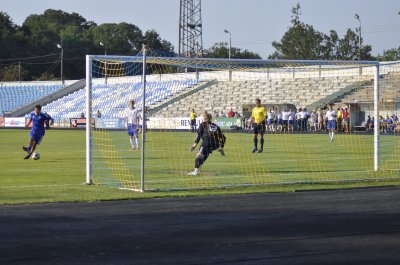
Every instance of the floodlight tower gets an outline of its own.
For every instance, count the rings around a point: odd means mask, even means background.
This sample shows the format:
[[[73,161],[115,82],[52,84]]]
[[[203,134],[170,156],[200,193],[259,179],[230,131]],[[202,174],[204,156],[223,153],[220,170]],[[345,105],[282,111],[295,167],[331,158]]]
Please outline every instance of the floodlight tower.
[[[179,57],[187,57],[191,58],[202,57],[203,50],[202,31],[201,4],[201,0],[180,0],[180,8],[179,31]]]

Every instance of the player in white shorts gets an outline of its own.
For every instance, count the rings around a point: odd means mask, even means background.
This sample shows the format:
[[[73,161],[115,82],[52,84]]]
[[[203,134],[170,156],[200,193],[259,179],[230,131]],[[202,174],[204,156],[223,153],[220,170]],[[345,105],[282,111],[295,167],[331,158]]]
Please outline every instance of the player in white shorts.
[[[330,104],[329,109],[326,113],[325,116],[327,119],[327,130],[329,131],[330,141],[332,142],[334,138],[334,132],[336,124],[336,117],[337,115],[335,109],[334,111],[332,104],[331,106]]]
[[[283,114],[279,108],[276,113],[276,130],[281,132],[282,131],[283,123]]]
[[[125,115],[126,125],[129,137],[130,137],[130,141],[132,148],[132,150],[139,149],[139,139],[138,135],[139,131],[139,123],[141,119],[140,113],[139,109],[135,107],[135,103],[134,100],[130,100],[129,103],[130,106],[125,110]]]
[[[291,130],[293,133],[293,129],[295,121],[296,113],[290,109],[289,108],[288,123],[288,129],[289,133]]]

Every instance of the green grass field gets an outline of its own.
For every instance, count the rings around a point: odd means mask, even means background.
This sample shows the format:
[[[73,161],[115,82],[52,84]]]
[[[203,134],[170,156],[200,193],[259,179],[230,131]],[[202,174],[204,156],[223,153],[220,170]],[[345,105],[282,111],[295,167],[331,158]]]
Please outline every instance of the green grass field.
[[[38,150],[41,154],[41,160],[23,160],[25,154],[20,147],[28,142],[28,130],[15,130],[1,129],[0,134],[0,165],[0,204],[56,202],[61,201],[87,201],[172,196],[184,196],[254,192],[287,191],[310,189],[339,188],[380,185],[397,185],[400,165],[400,136],[381,136],[381,171],[377,173],[373,171],[373,135],[336,135],[335,141],[330,143],[327,134],[267,134],[264,153],[252,154],[252,134],[227,133],[226,157],[222,157],[216,152],[211,155],[201,169],[201,175],[194,177],[186,174],[193,170],[196,153],[190,153],[188,149],[194,140],[194,134],[187,132],[149,132],[146,144],[146,180],[146,190],[159,190],[155,192],[147,192],[143,193],[114,188],[139,188],[140,172],[140,151],[129,150],[129,141],[125,132],[95,132],[94,161],[93,167],[95,182],[103,185],[85,185],[85,132],[80,130],[49,130]],[[167,192],[163,189],[174,189]]]

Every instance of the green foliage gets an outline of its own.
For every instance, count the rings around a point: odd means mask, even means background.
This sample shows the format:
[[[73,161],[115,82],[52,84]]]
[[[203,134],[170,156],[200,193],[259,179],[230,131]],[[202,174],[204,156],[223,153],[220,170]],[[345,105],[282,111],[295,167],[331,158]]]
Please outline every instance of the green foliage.
[[[93,36],[93,40],[95,44],[99,47],[99,43],[102,42],[104,46],[100,48],[102,54],[105,50],[109,54],[129,55],[136,54],[141,50],[141,46],[143,41],[142,31],[136,26],[131,24],[125,23],[121,23],[117,24],[113,23],[106,23],[96,27],[92,27],[91,32]]]
[[[383,55],[379,55],[378,58],[379,61],[396,61],[400,60],[400,45],[398,48],[394,48],[389,50],[385,50],[383,53]]]
[[[216,43],[211,47],[204,52],[205,56],[205,57],[212,58],[229,58],[229,44],[226,42],[218,42],[220,43]],[[261,56],[256,53],[251,52],[247,50],[242,51],[240,48],[235,47],[231,47],[231,58],[234,59],[261,59]]]
[[[174,49],[171,43],[161,38],[155,30],[148,31],[143,35],[142,30],[133,24],[123,23],[116,24],[108,23],[99,25],[87,20],[77,13],[69,13],[59,10],[48,9],[42,14],[35,14],[28,16],[21,27],[14,25],[6,13],[0,12],[0,72],[4,75],[7,71],[7,80],[19,76],[9,75],[13,71],[3,69],[8,65],[18,63],[18,58],[36,57],[21,62],[26,72],[26,80],[42,79],[46,78],[55,79],[60,79],[60,63],[61,51],[56,45],[62,43],[64,54],[64,79],[79,79],[85,76],[85,54],[104,54],[105,50],[107,54],[120,55],[135,55],[141,51],[142,44],[146,43],[153,49],[167,51],[170,56]],[[52,53],[55,56],[49,57]],[[101,41],[104,46],[100,46]]]
[[[165,40],[162,40],[159,34],[154,30],[149,30],[147,31],[146,31],[143,37],[143,43],[150,47],[151,49],[156,50],[162,50],[166,52],[173,53],[174,49],[174,46],[169,42]]]
[[[331,30],[329,35],[327,35],[314,29],[313,26],[306,24],[300,20],[300,4],[297,4],[296,7],[292,8],[292,25],[283,36],[280,42],[274,41],[272,44],[276,51],[268,57],[271,59],[291,59],[314,60],[357,60],[359,57],[359,52],[360,42],[358,34],[350,29],[348,29],[343,39],[340,39],[336,31]],[[361,60],[372,60],[373,58],[370,53],[371,49],[371,45],[362,45],[361,54]]]
[[[24,80],[28,73],[29,72],[22,67],[24,66],[18,65],[12,65],[4,67],[1,71],[0,69],[0,80],[3,81],[13,81],[17,80],[22,81]]]

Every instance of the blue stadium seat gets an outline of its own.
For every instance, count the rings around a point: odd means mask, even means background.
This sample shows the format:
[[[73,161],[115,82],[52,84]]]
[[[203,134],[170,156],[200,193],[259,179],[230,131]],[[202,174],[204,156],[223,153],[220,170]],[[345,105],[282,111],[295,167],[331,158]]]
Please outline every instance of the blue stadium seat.
[[[137,107],[141,107],[142,103],[142,83],[137,83],[98,84],[95,84],[92,95],[93,99],[92,109],[101,111],[103,117],[123,117],[126,106],[127,108],[128,100],[135,99]],[[86,88],[69,95],[63,98],[53,102],[43,107],[43,110],[47,112],[52,116],[68,118],[76,117],[80,115],[80,113],[85,112],[86,104]],[[176,80],[172,81],[152,81],[146,83],[146,104],[150,105],[163,100],[171,96],[179,91],[184,90],[198,83],[198,80],[191,80],[187,81],[183,80]]]

